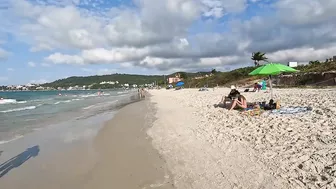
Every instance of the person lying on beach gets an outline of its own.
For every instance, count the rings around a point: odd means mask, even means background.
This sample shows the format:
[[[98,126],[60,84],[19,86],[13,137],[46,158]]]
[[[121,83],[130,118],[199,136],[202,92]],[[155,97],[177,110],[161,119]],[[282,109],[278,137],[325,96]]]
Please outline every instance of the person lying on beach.
[[[238,97],[233,99],[232,105],[230,109],[228,110],[231,110],[237,107],[239,108],[243,108],[243,109],[247,108],[247,103],[246,99],[243,95],[239,95]]]

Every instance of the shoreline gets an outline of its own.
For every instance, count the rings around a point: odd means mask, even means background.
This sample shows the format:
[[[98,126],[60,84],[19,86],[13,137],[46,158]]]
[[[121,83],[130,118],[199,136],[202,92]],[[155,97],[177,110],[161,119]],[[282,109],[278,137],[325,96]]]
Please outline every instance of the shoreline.
[[[162,157],[152,145],[152,140],[147,134],[147,130],[151,127],[154,119],[155,111],[147,96],[147,98],[127,105],[120,109],[113,119],[109,120],[96,136],[93,144],[98,157],[97,165],[86,175],[91,179],[84,181],[80,188],[107,188],[124,188],[141,189],[152,188],[173,189],[174,185],[172,180],[172,176],[168,170]]]
[[[282,107],[297,106],[309,106],[313,108],[310,112],[286,115],[265,113],[260,116],[251,116],[243,115],[236,111],[229,111],[225,109],[212,107],[214,103],[218,103],[223,94],[227,94],[230,90],[222,87],[212,91],[199,91],[195,89],[185,89],[177,91],[165,90],[151,90],[146,92],[146,98],[126,105],[118,109],[113,118],[108,120],[91,140],[72,141],[61,149],[46,149],[48,145],[40,146],[41,155],[30,159],[0,179],[0,188],[53,189],[90,189],[94,188],[105,189],[115,188],[146,189],[152,188],[169,189],[179,188],[183,189],[270,188],[324,188],[336,186],[335,166],[334,162],[336,157],[336,141],[333,135],[336,123],[336,100],[332,97],[336,96],[336,90],[296,89],[274,89],[276,98],[280,98]],[[263,101],[269,98],[269,93],[243,93],[249,101]],[[0,149],[0,160],[7,152]],[[83,132],[83,124],[78,129]],[[46,141],[50,140],[48,136],[44,136]]]
[[[155,113],[148,99],[143,100],[139,100],[137,94],[130,97],[133,102],[117,104],[114,113],[108,113],[113,118],[104,118],[102,125],[96,125],[94,120],[86,123],[89,127],[83,125],[74,127],[72,125],[69,129],[54,126],[38,131],[29,134],[20,139],[7,144],[0,149],[1,154],[0,159],[2,163],[18,154],[22,155],[22,152],[31,147],[39,149],[35,155],[19,164],[16,162],[14,167],[0,179],[0,188],[12,189],[21,188],[31,189],[58,188],[66,189],[83,188],[109,188],[114,185],[117,188],[130,188],[122,186],[132,184],[132,188],[142,188],[162,185],[160,188],[170,189],[171,180],[171,176],[165,167],[164,161],[151,144],[151,139],[147,136],[146,131],[151,126],[153,116]],[[117,179],[111,179],[111,175],[115,175]],[[110,160],[117,157],[116,161]],[[126,162],[121,162],[124,160],[129,160]],[[133,173],[133,177],[128,176]],[[98,131],[94,132],[97,127]],[[124,182],[117,183],[123,180]]]
[[[109,91],[106,95],[100,96],[95,93],[72,93],[65,97],[53,96],[48,96],[40,98],[22,100],[23,103],[18,103],[21,101],[14,98],[20,98],[13,96],[14,103],[0,104],[0,120],[4,120],[0,124],[0,145],[11,142],[23,137],[28,134],[38,130],[42,130],[54,125],[64,124],[73,125],[72,122],[86,119],[110,112],[116,111],[126,105],[133,102],[138,101],[138,96],[135,91],[125,93],[121,93],[117,91]]]

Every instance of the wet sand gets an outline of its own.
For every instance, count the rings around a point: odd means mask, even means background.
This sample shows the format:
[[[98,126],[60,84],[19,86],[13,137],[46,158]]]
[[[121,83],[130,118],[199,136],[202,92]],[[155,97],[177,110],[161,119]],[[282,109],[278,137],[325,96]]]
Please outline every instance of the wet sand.
[[[154,120],[155,111],[148,100],[143,100],[126,106],[120,109],[116,115],[100,130],[93,140],[73,142],[60,149],[48,149],[44,146],[38,150],[42,153],[23,161],[15,163],[14,167],[0,179],[0,188],[9,189],[73,189],[90,189],[94,188],[105,189],[137,189],[156,188],[167,189],[174,188],[172,178],[161,155],[153,148],[151,139],[146,132],[151,127]]]
[[[99,154],[100,158],[98,162],[88,175],[88,178],[81,188],[93,188],[108,189],[112,188],[125,189],[136,189],[157,188],[166,189],[173,188],[172,176],[169,173],[165,165],[165,162],[159,153],[153,148],[151,139],[146,133],[154,120],[154,109],[148,100],[144,100],[139,102],[131,104],[121,109],[112,120],[108,122],[104,128],[99,133],[95,141],[95,148]]]

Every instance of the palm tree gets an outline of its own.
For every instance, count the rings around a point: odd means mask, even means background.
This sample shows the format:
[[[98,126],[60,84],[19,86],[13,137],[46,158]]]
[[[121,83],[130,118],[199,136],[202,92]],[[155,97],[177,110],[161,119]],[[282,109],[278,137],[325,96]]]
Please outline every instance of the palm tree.
[[[252,52],[252,56],[251,59],[255,61],[254,62],[255,66],[259,66],[259,62],[262,61],[267,61],[268,58],[264,55],[267,53],[258,52],[254,52],[253,54]]]

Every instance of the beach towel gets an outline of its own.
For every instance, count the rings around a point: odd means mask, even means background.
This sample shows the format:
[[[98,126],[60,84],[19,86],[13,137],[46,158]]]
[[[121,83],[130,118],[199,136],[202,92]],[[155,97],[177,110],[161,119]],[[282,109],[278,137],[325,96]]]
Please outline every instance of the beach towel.
[[[294,114],[303,113],[307,113],[313,110],[312,109],[311,107],[281,107],[283,108],[272,110],[271,113],[274,114]]]
[[[247,109],[243,109],[241,112],[241,114],[245,115],[254,116],[258,116],[262,114],[263,110],[259,108],[245,108]]]

